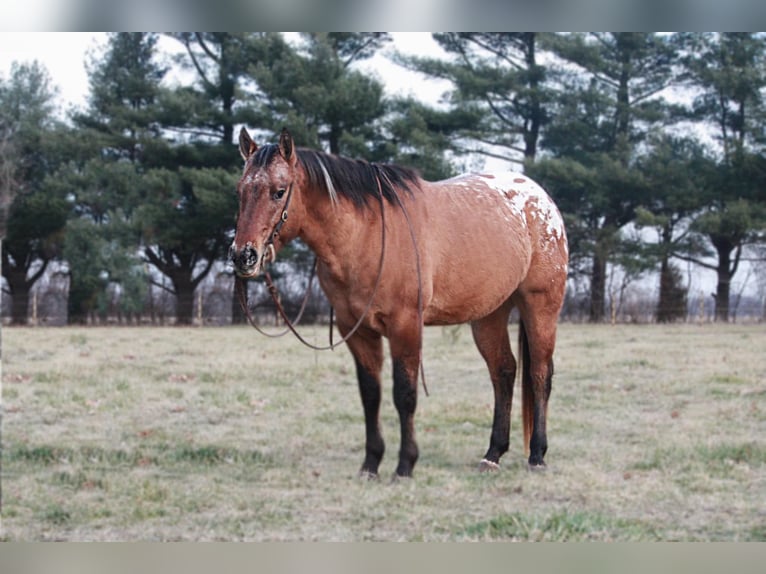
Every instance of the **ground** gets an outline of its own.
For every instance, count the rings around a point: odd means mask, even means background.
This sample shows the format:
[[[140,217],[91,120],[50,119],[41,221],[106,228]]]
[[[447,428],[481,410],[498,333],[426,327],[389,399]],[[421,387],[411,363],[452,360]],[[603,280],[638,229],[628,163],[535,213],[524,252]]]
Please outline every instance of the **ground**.
[[[521,438],[518,386],[514,407],[510,450],[497,473],[479,474],[476,468],[488,445],[492,411],[491,384],[467,327],[426,329],[424,360],[430,396],[420,393],[415,425],[421,454],[413,479],[391,483],[398,447],[398,422],[391,398],[390,364],[386,364],[382,421],[387,447],[379,482],[362,481],[355,476],[363,458],[363,418],[351,356],[345,349],[316,354],[289,337],[269,340],[246,328],[5,328],[3,333],[2,534],[4,540],[555,540],[726,540],[766,540],[766,331],[762,325],[599,326],[561,324],[549,416],[548,472],[528,473]],[[322,343],[326,328],[306,328],[310,338]]]

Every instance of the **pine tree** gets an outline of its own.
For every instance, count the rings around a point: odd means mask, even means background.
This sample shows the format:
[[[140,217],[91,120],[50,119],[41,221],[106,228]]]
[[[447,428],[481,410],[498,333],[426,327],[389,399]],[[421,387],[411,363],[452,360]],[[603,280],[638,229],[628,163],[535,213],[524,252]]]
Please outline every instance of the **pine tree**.
[[[47,179],[60,162],[58,135],[62,129],[53,116],[55,91],[51,86],[47,71],[37,61],[30,64],[13,64],[10,77],[7,81],[0,79],[0,178],[7,217],[3,213],[2,244],[2,272],[12,299],[12,323],[25,325],[28,320],[28,303],[31,289],[44,273],[52,260],[60,255],[62,236],[69,207],[64,195],[47,186]]]
[[[157,62],[156,53],[157,35],[145,33],[114,33],[109,35],[105,52],[92,54],[89,66],[90,89],[87,109],[73,115],[74,130],[70,144],[71,159],[66,169],[60,172],[58,185],[67,188],[74,203],[74,220],[68,225],[64,251],[69,267],[70,284],[69,305],[69,322],[83,322],[95,313],[103,316],[108,312],[107,289],[108,285],[135,284],[135,277],[144,275],[144,267],[138,255],[140,238],[135,226],[135,211],[145,198],[142,178],[157,153],[166,146],[162,143],[158,99],[167,69]],[[124,301],[134,309],[138,303],[129,296]],[[136,297],[142,297],[141,291],[129,290]]]
[[[715,320],[728,321],[731,283],[747,246],[766,241],[766,202],[763,190],[766,183],[766,163],[763,156],[766,132],[766,35],[758,33],[686,34],[686,57],[684,62],[690,86],[700,90],[690,109],[692,117],[713,127],[719,148],[720,159],[714,176],[706,184],[707,206],[694,222],[691,228],[712,245],[716,262],[712,264],[699,257],[688,257],[696,263],[716,271]]]
[[[451,137],[455,151],[459,154],[475,153],[520,164],[536,158],[541,133],[549,119],[549,107],[553,96],[547,77],[551,70],[541,63],[541,44],[545,44],[546,35],[537,33],[439,33],[432,36],[451,57],[449,60],[418,57],[400,58],[405,65],[429,76],[450,81],[453,87],[448,99],[452,128]]]
[[[699,141],[688,137],[676,137],[664,134],[651,139],[648,152],[637,160],[635,168],[641,173],[644,183],[641,205],[637,209],[636,225],[640,228],[655,228],[658,240],[648,251],[660,267],[659,296],[656,315],[659,322],[670,322],[685,316],[685,306],[681,314],[679,299],[680,275],[671,262],[672,257],[685,259],[702,256],[706,251],[693,234],[690,225],[692,220],[705,206],[707,195],[704,191],[715,171],[715,162]]]
[[[542,144],[549,156],[529,168],[554,196],[562,209],[568,214],[568,231],[573,244],[573,263],[590,265],[590,270],[582,270],[590,276],[590,320],[596,323],[604,319],[607,266],[621,244],[619,231],[635,218],[635,209],[641,202],[645,189],[640,176],[633,168],[642,143],[650,131],[670,120],[667,106],[659,96],[673,81],[677,50],[673,37],[644,33],[596,33],[558,36],[552,44],[558,56],[578,68],[562,84],[555,115],[545,133]]]

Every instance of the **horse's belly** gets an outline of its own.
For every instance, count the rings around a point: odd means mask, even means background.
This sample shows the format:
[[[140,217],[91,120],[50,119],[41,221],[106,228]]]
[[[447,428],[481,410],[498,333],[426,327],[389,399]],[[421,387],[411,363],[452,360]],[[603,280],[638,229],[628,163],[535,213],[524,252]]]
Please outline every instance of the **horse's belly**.
[[[470,322],[487,316],[503,304],[518,287],[519,281],[509,277],[503,277],[499,272],[492,277],[474,278],[468,281],[461,281],[457,284],[446,284],[439,289],[435,289],[432,297],[424,311],[424,321],[426,325],[446,325]]]

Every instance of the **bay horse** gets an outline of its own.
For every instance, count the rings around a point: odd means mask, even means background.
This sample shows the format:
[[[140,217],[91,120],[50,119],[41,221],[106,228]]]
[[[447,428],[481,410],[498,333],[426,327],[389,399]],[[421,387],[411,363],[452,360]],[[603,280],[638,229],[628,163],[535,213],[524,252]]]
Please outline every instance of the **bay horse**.
[[[317,277],[336,314],[338,328],[353,356],[365,418],[366,444],[360,476],[376,477],[385,448],[379,425],[383,355],[382,337],[389,338],[393,377],[393,400],[400,419],[400,451],[395,477],[410,477],[419,455],[414,426],[423,326],[470,323],[475,344],[486,362],[494,390],[494,413],[488,450],[478,466],[481,471],[498,470],[500,458],[509,448],[510,415],[517,362],[511,350],[508,331],[509,315],[515,306],[519,312],[519,353],[522,364],[522,418],[529,469],[542,469],[547,448],[546,420],[552,377],[557,321],[564,297],[569,251],[562,217],[550,197],[530,178],[515,172],[468,174],[437,182],[424,181],[414,170],[396,165],[366,162],[295,147],[290,133],[283,128],[277,144],[257,146],[243,126],[238,145],[245,164],[238,186],[239,210],[235,236],[228,255],[239,278],[255,278],[287,242],[300,237],[317,256]]]

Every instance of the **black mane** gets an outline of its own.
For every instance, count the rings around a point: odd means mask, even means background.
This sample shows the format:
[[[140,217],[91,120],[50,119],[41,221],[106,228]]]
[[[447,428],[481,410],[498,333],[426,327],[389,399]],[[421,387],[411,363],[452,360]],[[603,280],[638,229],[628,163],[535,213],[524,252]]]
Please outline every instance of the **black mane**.
[[[399,193],[403,191],[412,194],[414,190],[419,189],[419,174],[413,169],[391,164],[385,164],[352,159],[303,148],[297,148],[298,160],[304,167],[309,183],[318,187],[331,195],[333,191],[328,188],[325,170],[337,195],[348,198],[358,207],[367,206],[370,199],[377,202],[379,190],[387,201],[395,205],[399,203]],[[279,146],[271,144],[260,147],[253,160],[254,165],[261,167],[267,166],[277,152]]]

